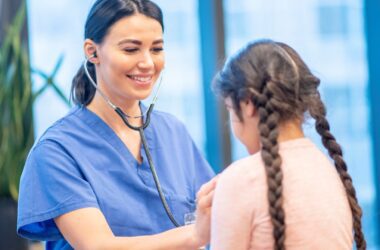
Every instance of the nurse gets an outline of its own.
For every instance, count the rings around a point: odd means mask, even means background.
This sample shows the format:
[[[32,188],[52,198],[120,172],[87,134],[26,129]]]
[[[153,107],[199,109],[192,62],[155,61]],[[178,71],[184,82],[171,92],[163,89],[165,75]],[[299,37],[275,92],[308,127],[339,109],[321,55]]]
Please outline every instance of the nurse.
[[[215,180],[208,182],[214,175],[210,167],[200,154],[182,123],[172,116],[163,112],[153,111],[150,118],[150,123],[144,132],[166,201],[176,221],[183,226],[185,214],[194,213],[198,201],[197,220],[195,225],[175,227],[168,217],[160,199],[148,164],[146,152],[142,146],[139,132],[129,129],[91,84],[82,67],[74,78],[72,86],[72,97],[77,106],[47,130],[30,152],[21,178],[17,230],[20,235],[30,239],[46,241],[46,249],[197,249],[208,242],[210,210]],[[138,117],[148,109],[139,101],[148,97],[164,66],[163,18],[160,8],[153,2],[146,0],[97,0],[90,11],[85,26],[84,53],[89,60],[88,68],[98,87],[112,102],[130,116],[129,123],[140,127],[147,116]]]

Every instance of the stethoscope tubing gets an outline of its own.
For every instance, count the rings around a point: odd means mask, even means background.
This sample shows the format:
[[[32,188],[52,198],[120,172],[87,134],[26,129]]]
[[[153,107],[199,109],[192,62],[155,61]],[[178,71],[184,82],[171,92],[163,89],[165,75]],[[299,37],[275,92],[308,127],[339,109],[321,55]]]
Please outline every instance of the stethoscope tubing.
[[[140,116],[130,116],[124,113],[120,108],[113,104],[107,96],[100,90],[88,71],[87,64],[89,60],[92,56],[84,61],[83,65],[86,75],[92,84],[99,93],[104,99],[111,108],[118,114],[125,124],[125,125],[131,129],[139,132],[141,138],[142,144],[146,154],[148,162],[155,184],[157,190],[162,204],[164,208],[167,215],[173,224],[177,227],[181,226],[175,219],[167,202],[162,189],[149,149],[147,143],[144,132],[144,129],[146,129],[150,123],[150,117],[154,107],[155,102],[157,99],[159,90],[161,85],[162,77],[161,77],[159,85],[155,95],[152,102],[147,110],[145,114],[141,114]],[[134,126],[128,122],[128,118],[138,118],[146,116],[145,120],[141,126]]]

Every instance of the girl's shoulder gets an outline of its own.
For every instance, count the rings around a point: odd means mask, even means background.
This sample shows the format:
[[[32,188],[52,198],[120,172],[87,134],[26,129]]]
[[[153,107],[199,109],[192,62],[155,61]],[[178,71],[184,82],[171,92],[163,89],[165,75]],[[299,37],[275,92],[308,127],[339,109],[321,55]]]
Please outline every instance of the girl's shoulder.
[[[262,161],[260,152],[245,157],[234,162],[223,171],[220,178],[222,179],[218,182],[233,182],[235,186],[243,186],[258,182],[258,180],[265,179],[265,170],[264,165]]]

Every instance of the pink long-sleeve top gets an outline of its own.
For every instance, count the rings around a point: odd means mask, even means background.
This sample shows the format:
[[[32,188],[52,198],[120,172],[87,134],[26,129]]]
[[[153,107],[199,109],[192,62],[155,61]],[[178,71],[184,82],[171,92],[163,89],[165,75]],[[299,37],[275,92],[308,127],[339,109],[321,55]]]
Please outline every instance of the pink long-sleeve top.
[[[285,245],[286,249],[321,249],[325,250],[352,249],[353,244],[352,225],[352,216],[347,197],[344,187],[332,162],[307,138],[303,138],[280,143],[280,154],[282,158],[283,184],[283,206],[285,213]],[[267,195],[268,191],[265,169],[259,152],[234,163],[224,171],[218,181],[214,198],[212,214],[211,249],[221,250],[258,249],[273,249],[274,241],[272,234],[272,225],[269,213],[269,207]]]

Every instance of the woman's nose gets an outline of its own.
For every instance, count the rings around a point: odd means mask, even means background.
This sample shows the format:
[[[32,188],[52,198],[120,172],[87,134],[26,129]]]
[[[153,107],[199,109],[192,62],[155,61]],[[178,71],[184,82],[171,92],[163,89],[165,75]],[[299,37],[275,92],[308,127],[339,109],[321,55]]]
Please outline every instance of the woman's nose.
[[[154,67],[154,61],[152,56],[150,52],[147,52],[143,53],[141,57],[139,62],[138,63],[138,67],[143,68],[145,69]]]

